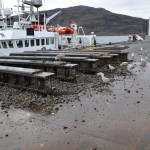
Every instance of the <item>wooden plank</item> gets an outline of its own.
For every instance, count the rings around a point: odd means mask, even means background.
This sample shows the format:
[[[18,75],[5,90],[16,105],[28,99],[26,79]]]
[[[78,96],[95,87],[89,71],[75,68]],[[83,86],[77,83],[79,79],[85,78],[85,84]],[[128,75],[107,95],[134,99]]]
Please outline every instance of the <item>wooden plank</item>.
[[[44,62],[40,60],[27,60],[13,59],[0,59],[0,64],[15,64],[30,65],[34,65],[39,66],[37,65],[44,66],[55,66],[53,67],[57,66],[55,67],[66,64],[66,62],[57,61],[53,62],[55,61],[46,61]]]
[[[0,72],[12,74],[16,74],[17,76],[17,74],[22,75],[29,75],[30,76],[36,73],[38,73],[42,71],[38,69],[25,68],[17,67],[4,66],[0,65]]]
[[[36,55],[40,54],[44,54],[45,55],[47,53],[52,56],[55,56],[59,54],[64,54],[66,56],[74,57],[72,56],[81,57],[91,57],[89,58],[93,57],[94,54],[98,54],[98,55],[106,53],[110,53],[109,52],[101,51],[103,52],[93,51],[83,51],[79,50],[81,51],[75,51],[77,50],[72,51],[68,50],[70,51],[28,51],[24,52],[23,56],[24,55],[28,54],[28,53],[32,55],[35,54],[35,55],[38,54]],[[17,54],[18,55],[21,53]]]
[[[10,53],[10,56],[56,56],[59,54],[57,53],[51,53],[53,52],[49,53],[41,53],[36,52],[32,53]],[[67,57],[91,57],[91,54],[81,53],[72,53],[60,52],[63,54]]]
[[[39,66],[55,67],[60,68],[58,67],[69,68],[73,68],[77,66],[78,66],[78,64],[74,64],[70,63],[72,64],[69,63],[58,61],[53,62],[55,61],[47,61],[43,63],[43,61],[33,60],[23,60],[9,59],[0,59],[0,64],[8,64],[6,65],[11,64],[18,65],[16,64],[22,65],[20,64],[25,65],[33,65],[37,66],[41,65]],[[93,60],[91,59],[90,59],[91,61]]]
[[[55,61],[55,57],[53,56],[0,56],[1,59],[15,59],[30,60],[46,60],[51,61],[49,60],[54,61]],[[88,58],[86,57],[66,57],[61,60],[66,61],[72,61],[73,62],[78,61],[82,61]]]

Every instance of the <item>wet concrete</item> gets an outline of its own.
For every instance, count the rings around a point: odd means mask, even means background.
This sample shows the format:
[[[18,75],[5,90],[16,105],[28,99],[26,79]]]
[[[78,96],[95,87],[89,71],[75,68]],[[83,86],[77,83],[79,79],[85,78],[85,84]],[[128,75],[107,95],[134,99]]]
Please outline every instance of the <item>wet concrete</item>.
[[[59,110],[51,115],[45,116],[35,113],[18,109],[10,108],[8,111],[0,110],[0,150],[94,150],[94,146],[98,150],[150,150],[150,79],[150,63],[145,67],[140,67],[137,62],[138,67],[134,68],[134,75],[128,76],[117,76],[112,84],[108,86],[104,86],[101,92],[96,91],[92,89],[88,89],[85,91],[78,94],[80,101],[76,101],[65,104],[58,104]]]
[[[58,150],[90,150],[95,147],[99,150],[149,150],[150,148],[150,85],[150,63],[146,67],[142,68],[138,66],[134,71],[135,75],[123,77],[116,77],[116,80],[109,86],[104,86],[102,92],[93,91],[92,89],[87,89],[86,94],[82,93],[79,93],[80,101],[74,102],[67,104],[62,104],[62,107],[59,107],[59,111],[49,116],[43,116],[34,113],[12,108],[8,112],[0,111],[0,150],[52,150],[50,149]]]

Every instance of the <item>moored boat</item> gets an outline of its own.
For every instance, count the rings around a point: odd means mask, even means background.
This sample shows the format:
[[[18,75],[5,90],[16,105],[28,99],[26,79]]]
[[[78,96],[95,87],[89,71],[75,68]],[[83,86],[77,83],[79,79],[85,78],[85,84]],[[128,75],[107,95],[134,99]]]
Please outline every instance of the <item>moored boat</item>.
[[[59,33],[58,32],[48,31],[47,29],[48,23],[53,17],[57,15],[60,11],[53,15],[48,18],[47,19],[45,13],[44,15],[44,19],[45,21],[41,24],[39,21],[39,15],[38,8],[43,5],[42,4],[42,0],[37,0],[25,1],[27,0],[22,1],[22,5],[20,5],[20,4],[19,0],[18,1],[18,6],[17,4],[18,10],[18,22],[13,22],[13,26],[9,25],[6,21],[9,16],[11,15],[11,10],[7,8],[7,9],[4,8],[5,11],[3,13],[3,19],[1,20],[0,37],[0,55],[8,55],[13,52],[33,51],[35,51],[39,49],[44,49],[42,50],[48,49],[57,50],[58,48]],[[20,13],[27,14],[28,14],[28,18],[21,17]],[[30,11],[29,12],[25,11],[25,7],[30,7]],[[33,11],[33,7],[37,7],[37,11],[36,13]],[[0,9],[1,11],[0,16],[2,13],[2,9]],[[4,19],[4,15],[5,17],[6,19]],[[20,6],[21,7],[21,11],[20,8]]]

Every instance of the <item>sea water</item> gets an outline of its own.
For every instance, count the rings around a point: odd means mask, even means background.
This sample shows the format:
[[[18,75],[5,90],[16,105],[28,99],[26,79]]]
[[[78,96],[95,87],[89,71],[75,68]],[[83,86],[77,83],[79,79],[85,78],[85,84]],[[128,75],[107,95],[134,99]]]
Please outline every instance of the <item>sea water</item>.
[[[112,43],[116,43],[121,42],[128,41],[128,36],[97,36],[96,38],[96,42],[99,44],[109,44],[111,42]]]

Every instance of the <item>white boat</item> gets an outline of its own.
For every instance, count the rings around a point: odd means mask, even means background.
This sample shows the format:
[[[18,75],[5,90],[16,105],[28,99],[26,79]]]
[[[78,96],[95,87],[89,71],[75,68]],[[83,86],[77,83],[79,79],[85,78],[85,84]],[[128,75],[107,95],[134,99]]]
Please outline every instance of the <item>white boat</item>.
[[[41,49],[46,50],[57,50],[58,48],[59,34],[56,32],[48,31],[48,24],[51,19],[61,12],[61,11],[58,12],[48,18],[47,19],[45,14],[43,14],[44,22],[41,24],[39,20],[39,15],[38,8],[43,5],[42,4],[42,0],[32,0],[30,1],[22,0],[22,4],[20,4],[19,0],[18,1],[18,6],[17,4],[18,9],[17,14],[18,12],[18,22],[14,22],[12,26],[8,25],[7,18],[11,16],[12,12],[12,10],[7,8],[2,8],[1,0],[0,1],[0,55],[6,55],[6,56],[13,52],[34,51]],[[28,18],[24,18],[22,14],[28,14]],[[25,11],[25,8],[29,8],[30,10],[29,12]],[[36,7],[38,12],[34,12],[34,7]]]
[[[93,32],[92,31],[90,35],[86,35],[84,31],[82,26],[79,26],[78,28],[77,23],[73,22],[71,22],[70,27],[74,30],[74,34],[70,35],[62,35],[62,38],[61,36],[59,41],[61,42],[59,42],[62,47],[68,47],[70,44],[70,47],[76,48],[80,47],[84,47],[89,46],[96,45],[96,34]]]

